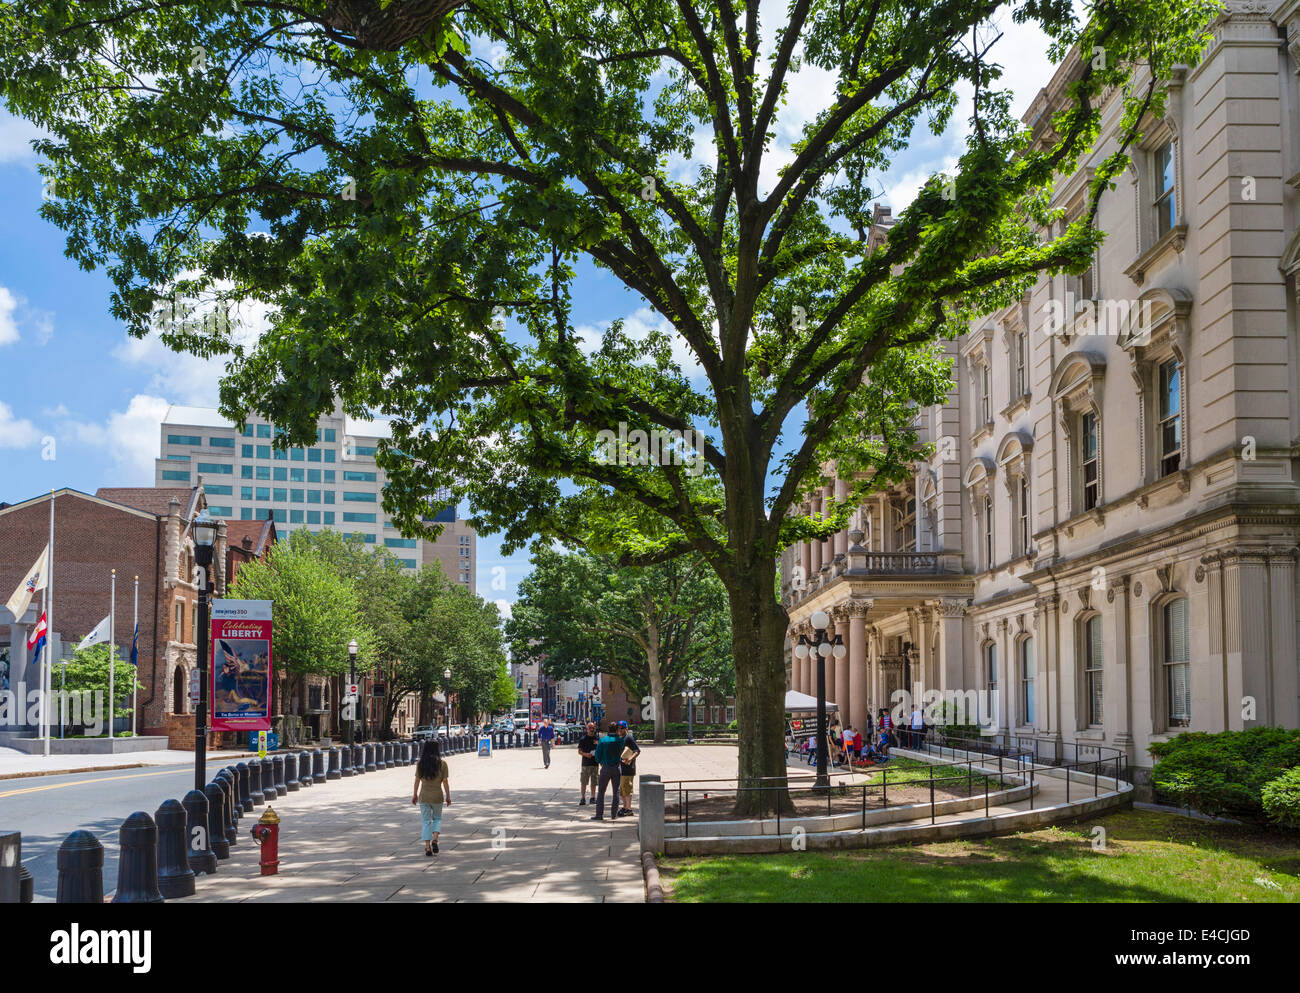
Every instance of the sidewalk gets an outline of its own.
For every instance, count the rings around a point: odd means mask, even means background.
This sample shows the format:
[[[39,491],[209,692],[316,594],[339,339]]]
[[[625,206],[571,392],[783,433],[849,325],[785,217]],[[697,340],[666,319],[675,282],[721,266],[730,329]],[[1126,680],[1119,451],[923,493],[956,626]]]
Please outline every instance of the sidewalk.
[[[418,809],[410,804],[415,767],[399,767],[308,788],[271,802],[280,818],[280,873],[270,877],[259,876],[257,847],[248,832],[266,807],[261,805],[238,821],[239,839],[230,859],[220,863],[216,877],[199,877],[194,901],[207,902],[643,902],[644,894],[635,816],[611,821],[591,822],[592,806],[579,806],[579,762],[574,745],[555,747],[550,770],[542,768],[540,748],[506,749],[487,759],[470,753],[449,757],[452,804],[444,809],[439,855],[424,856]],[[735,776],[736,748],[727,746],[654,747],[644,744],[638,770],[668,779]]]
[[[30,755],[11,748],[0,748],[0,780],[35,776],[56,775],[156,766],[193,764],[194,752],[187,750],[162,750],[108,754],[53,755],[46,757],[42,755]],[[225,750],[208,752],[208,763],[219,762],[218,767],[230,761],[238,761],[251,754],[245,751]]]

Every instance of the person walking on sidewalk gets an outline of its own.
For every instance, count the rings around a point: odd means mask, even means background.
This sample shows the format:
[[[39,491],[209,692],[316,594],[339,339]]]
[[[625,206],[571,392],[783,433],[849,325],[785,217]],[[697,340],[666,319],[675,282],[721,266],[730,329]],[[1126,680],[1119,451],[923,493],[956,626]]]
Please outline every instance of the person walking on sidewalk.
[[[598,741],[595,722],[587,722],[584,735],[577,742],[577,749],[581,758],[580,763],[581,793],[580,805],[587,805],[587,791],[590,784],[591,802],[595,803],[598,779],[599,765],[596,760],[595,751]]]
[[[619,788],[620,806],[615,817],[632,816],[631,801],[636,772],[635,763],[641,751],[625,721],[619,721],[619,732],[623,735],[622,750],[620,757],[620,773]]]
[[[438,740],[430,739],[424,742],[416,771],[412,804],[419,805],[422,821],[422,839],[425,844],[425,854],[430,857],[437,852],[443,806],[451,804],[448,764],[441,758]]]
[[[623,747],[623,738],[619,733],[618,724],[611,723],[606,734],[596,743],[594,756],[599,766],[598,789],[596,800],[596,814],[590,819],[598,821],[603,820],[606,790],[612,783],[611,814],[615,814],[613,808],[618,799],[620,783],[620,757]]]
[[[544,768],[549,769],[551,750],[555,735],[555,731],[550,719],[547,718],[538,732],[538,737],[541,747],[544,764]]]

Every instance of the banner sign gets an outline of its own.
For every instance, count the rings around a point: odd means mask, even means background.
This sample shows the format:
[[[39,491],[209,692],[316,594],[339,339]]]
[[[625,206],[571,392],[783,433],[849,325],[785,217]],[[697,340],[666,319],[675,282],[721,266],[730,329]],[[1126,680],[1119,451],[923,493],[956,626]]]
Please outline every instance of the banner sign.
[[[543,702],[540,698],[530,701],[530,706],[531,718],[533,722],[541,721]]]
[[[211,728],[215,731],[265,731],[271,728],[269,708],[272,670],[272,602],[268,600],[237,600],[219,599],[213,601],[211,613]]]
[[[815,720],[794,719],[789,721],[787,733],[787,737],[797,740],[814,737],[816,733],[817,724]]]

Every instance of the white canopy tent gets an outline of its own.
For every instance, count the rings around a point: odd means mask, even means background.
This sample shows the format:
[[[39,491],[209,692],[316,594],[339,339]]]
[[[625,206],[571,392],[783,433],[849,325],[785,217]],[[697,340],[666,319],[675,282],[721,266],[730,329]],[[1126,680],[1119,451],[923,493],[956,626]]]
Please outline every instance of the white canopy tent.
[[[785,711],[790,712],[817,711],[817,698],[794,690],[788,690],[785,696]],[[837,709],[836,704],[829,700],[824,704],[828,713]]]

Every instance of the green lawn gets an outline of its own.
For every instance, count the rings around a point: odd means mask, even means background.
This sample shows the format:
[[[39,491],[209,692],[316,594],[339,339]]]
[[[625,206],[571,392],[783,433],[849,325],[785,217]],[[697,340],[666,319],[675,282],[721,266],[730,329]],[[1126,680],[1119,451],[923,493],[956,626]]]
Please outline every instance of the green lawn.
[[[865,850],[659,859],[667,900],[680,902],[1017,902],[1300,902],[1300,843],[1296,838],[1149,811],[1123,809],[1088,820],[1003,837]],[[1104,851],[1093,848],[1093,831],[1098,825],[1106,830]]]

